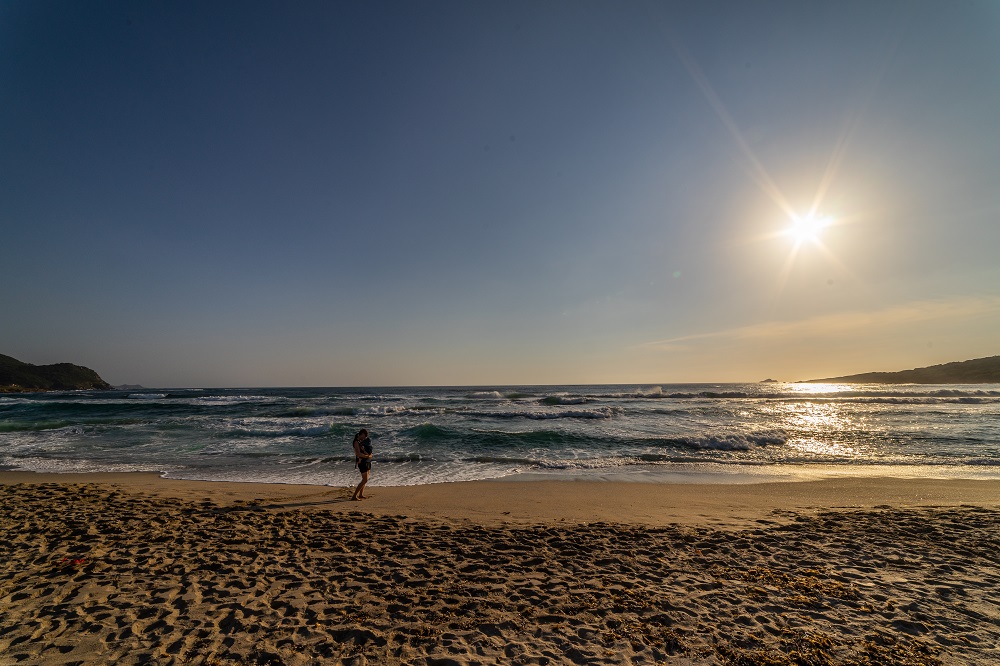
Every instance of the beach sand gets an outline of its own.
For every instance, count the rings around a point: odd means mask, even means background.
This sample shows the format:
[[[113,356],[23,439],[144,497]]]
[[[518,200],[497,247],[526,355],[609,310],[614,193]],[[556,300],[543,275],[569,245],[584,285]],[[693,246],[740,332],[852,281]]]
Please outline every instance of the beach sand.
[[[396,488],[369,487],[371,500],[351,502],[346,488],[170,481],[148,474],[52,475],[0,472],[0,664],[635,664],[1000,664],[1000,482],[873,478],[742,485],[638,484],[575,481],[479,482]]]

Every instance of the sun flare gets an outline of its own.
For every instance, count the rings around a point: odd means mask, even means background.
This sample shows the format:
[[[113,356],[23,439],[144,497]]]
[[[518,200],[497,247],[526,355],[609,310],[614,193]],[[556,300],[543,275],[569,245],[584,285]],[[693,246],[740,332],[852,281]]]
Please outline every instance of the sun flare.
[[[812,215],[802,217],[792,217],[792,224],[786,232],[798,245],[806,242],[819,243],[821,231],[832,224],[832,218],[828,216],[823,217]]]

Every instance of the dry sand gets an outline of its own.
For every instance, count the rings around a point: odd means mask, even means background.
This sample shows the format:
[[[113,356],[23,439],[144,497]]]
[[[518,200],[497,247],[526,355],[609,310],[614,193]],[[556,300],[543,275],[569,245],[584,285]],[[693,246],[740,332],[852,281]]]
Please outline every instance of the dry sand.
[[[371,500],[350,503],[347,488],[167,481],[152,475],[44,475],[1,473],[0,486],[0,664],[475,664],[1000,664],[1000,482],[866,479],[747,485],[675,485],[569,482],[479,482],[404,488],[370,487]]]

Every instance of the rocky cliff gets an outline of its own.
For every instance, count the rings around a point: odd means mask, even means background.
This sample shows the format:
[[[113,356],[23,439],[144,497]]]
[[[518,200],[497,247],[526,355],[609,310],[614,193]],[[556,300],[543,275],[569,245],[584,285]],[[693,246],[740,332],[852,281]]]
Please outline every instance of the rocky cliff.
[[[0,355],[0,392],[40,391],[49,390],[110,389],[111,385],[106,382],[92,369],[69,363],[61,363],[45,365],[35,365],[23,362],[8,356]]]

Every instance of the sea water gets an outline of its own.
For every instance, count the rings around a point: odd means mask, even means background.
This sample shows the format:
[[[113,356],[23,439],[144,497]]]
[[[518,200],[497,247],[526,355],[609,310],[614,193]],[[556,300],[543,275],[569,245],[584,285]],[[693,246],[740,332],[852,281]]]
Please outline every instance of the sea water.
[[[357,481],[351,442],[357,429],[369,429],[375,446],[373,485],[411,485],[464,480],[508,478],[605,479],[660,482],[740,482],[864,475],[1000,479],[1000,385],[850,385],[763,383],[737,384],[371,388],[184,389],[0,395],[0,469],[51,472],[151,471],[176,479],[350,485]]]

